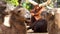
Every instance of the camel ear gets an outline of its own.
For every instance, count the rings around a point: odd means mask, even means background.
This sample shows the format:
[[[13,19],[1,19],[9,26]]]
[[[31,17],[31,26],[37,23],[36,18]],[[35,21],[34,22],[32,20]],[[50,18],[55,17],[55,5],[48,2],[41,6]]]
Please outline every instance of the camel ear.
[[[9,22],[11,15],[7,15],[4,17],[4,21],[3,25],[7,27],[10,27],[10,23]]]

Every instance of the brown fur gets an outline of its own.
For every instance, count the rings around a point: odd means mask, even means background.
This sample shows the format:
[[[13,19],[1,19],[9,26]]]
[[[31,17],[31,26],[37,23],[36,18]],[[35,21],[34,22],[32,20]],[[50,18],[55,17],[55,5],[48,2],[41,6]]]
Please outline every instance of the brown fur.
[[[15,10],[9,12],[9,9],[6,13],[5,11],[1,9],[0,13],[1,11],[0,16],[1,14],[0,19],[1,19],[0,22],[1,23],[0,27],[0,34],[26,34],[26,27],[24,22],[25,20],[24,14],[25,15],[23,10],[25,9],[20,9],[20,7],[18,8]],[[4,16],[8,15],[11,14],[10,23],[11,27],[6,27],[6,26],[2,24],[4,21]],[[0,8],[1,8],[1,7],[0,6]],[[6,9],[6,8],[5,7],[5,9]]]
[[[11,19],[10,23],[11,21],[12,26],[15,26],[16,29],[20,31],[18,32],[21,34],[26,34],[26,27],[24,22],[25,20],[24,15],[22,15],[23,13],[23,11],[19,10],[17,11],[15,13],[15,10],[12,14]]]
[[[58,30],[57,32],[57,27],[58,27],[55,22],[55,15],[52,15],[50,12],[46,14],[45,17],[48,23],[46,24],[48,24],[47,27],[48,34],[57,34]],[[53,11],[53,10],[54,9],[50,10]],[[55,8],[54,10],[56,11]]]

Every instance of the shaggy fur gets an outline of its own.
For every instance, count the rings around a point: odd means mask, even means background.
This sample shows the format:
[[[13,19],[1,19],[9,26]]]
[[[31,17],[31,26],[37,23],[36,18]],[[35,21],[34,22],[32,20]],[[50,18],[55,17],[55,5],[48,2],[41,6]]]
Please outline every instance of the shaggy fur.
[[[25,27],[25,24],[24,21],[25,21],[25,18],[24,16],[25,14],[23,10],[24,10],[23,8],[22,9],[20,7],[19,8],[18,7],[12,11],[9,11],[9,10],[8,11],[5,11],[6,10],[6,6],[5,6],[6,4],[4,2],[2,2],[2,6],[0,2],[0,22],[1,24],[0,24],[0,34],[26,34],[26,27]],[[9,16],[10,18],[8,18],[9,20],[8,21],[10,23],[10,27],[9,27],[3,24],[3,23],[6,23],[6,22],[4,22],[6,20],[5,17],[7,17],[7,15],[11,15],[11,16]],[[1,2],[1,1],[0,1]],[[4,5],[4,6],[3,5]],[[4,19],[5,19],[5,20]]]

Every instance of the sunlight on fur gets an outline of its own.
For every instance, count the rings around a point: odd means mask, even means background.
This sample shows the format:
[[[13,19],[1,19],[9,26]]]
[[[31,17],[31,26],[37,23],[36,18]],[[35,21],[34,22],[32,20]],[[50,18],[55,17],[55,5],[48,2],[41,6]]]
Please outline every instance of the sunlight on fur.
[[[4,23],[3,23],[5,26],[10,27],[10,22],[9,24],[10,16],[12,15],[6,15],[4,18]]]

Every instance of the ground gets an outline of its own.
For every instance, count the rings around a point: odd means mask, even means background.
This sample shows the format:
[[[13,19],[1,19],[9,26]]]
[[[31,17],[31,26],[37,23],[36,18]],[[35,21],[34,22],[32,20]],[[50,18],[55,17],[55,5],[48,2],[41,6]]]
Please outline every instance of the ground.
[[[47,33],[26,33],[29,34],[49,34]]]

